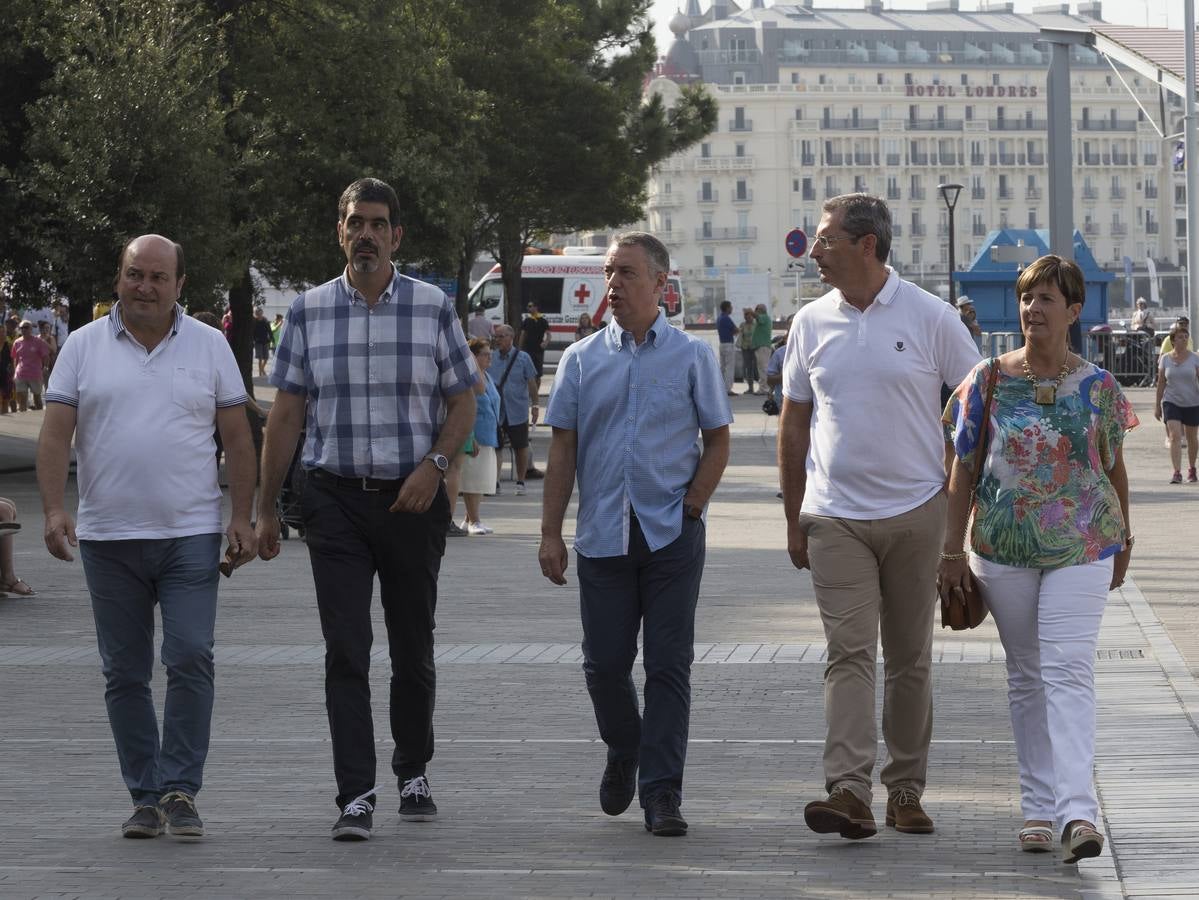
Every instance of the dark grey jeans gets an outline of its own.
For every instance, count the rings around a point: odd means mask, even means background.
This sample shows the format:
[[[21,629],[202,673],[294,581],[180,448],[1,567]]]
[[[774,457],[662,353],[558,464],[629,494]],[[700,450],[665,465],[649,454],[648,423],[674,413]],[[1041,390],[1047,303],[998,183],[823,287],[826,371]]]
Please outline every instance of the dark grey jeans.
[[[578,554],[585,676],[601,736],[608,748],[609,760],[638,759],[641,806],[662,789],[681,794],[689,728],[690,669],[694,653],[694,621],[705,555],[705,523],[684,517],[681,536],[669,545],[651,553],[635,517],[630,524],[629,553],[619,557],[591,558]],[[637,635],[644,628],[645,718],[639,713],[637,692],[631,674],[637,651]]]
[[[179,789],[193,796],[200,791],[209,742],[214,693],[213,652],[221,534],[205,534],[168,539],[80,541],[80,553],[91,598],[106,685],[105,701],[123,778],[136,805],[155,804],[164,793]],[[168,672],[161,742],[150,685],[153,670],[154,604],[160,606],[163,628],[161,659]]]

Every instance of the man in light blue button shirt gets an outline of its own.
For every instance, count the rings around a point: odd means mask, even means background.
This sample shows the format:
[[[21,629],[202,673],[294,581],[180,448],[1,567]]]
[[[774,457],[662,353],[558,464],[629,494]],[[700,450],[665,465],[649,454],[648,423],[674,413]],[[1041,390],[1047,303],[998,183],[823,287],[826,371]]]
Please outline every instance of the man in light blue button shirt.
[[[540,566],[552,583],[563,585],[569,557],[562,536],[563,521],[577,475],[580,495],[574,546],[578,557],[585,677],[608,758],[599,791],[602,809],[611,816],[625,812],[639,786],[646,829],[664,837],[687,833],[680,809],[688,731],[695,614],[705,554],[704,510],[728,462],[731,413],[717,360],[708,344],[670,326],[658,306],[669,268],[669,253],[653,235],[634,231],[616,238],[605,259],[606,296],[614,318],[606,328],[570,346],[561,358],[545,420],[553,429],[544,493]],[[644,627],[645,709],[643,721],[631,675],[640,627]]]

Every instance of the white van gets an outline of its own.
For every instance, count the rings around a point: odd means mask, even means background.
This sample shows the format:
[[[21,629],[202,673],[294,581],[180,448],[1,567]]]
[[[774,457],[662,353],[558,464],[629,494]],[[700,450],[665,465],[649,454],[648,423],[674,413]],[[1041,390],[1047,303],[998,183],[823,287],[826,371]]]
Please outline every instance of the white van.
[[[603,272],[604,255],[556,255],[548,254],[523,257],[520,308],[522,315],[529,302],[534,302],[550,323],[551,339],[547,354],[546,362],[555,362],[563,349],[573,341],[580,314],[587,312],[594,323],[598,317],[610,322]],[[471,314],[481,307],[494,326],[502,323],[504,315],[504,289],[498,263],[478,282],[467,298]],[[671,271],[660,302],[671,325],[682,329],[684,324],[684,301],[681,282],[676,271]]]

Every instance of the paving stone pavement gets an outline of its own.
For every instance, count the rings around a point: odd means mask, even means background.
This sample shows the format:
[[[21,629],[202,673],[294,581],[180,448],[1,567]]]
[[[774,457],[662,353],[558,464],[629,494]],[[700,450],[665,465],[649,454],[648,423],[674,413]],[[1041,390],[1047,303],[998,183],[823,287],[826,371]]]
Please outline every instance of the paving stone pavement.
[[[373,673],[382,790],[374,839],[364,844],[338,845],[327,838],[335,813],[318,626],[305,547],[293,538],[273,563],[255,562],[222,584],[213,742],[200,804],[209,832],[203,842],[122,841],[118,826],[129,812],[103,707],[103,687],[81,567],[52,561],[41,546],[39,509],[29,467],[36,418],[0,425],[0,492],[17,500],[26,528],[16,539],[18,572],[39,590],[37,598],[0,599],[0,897],[623,897],[703,898],[1014,897],[1091,898],[1199,896],[1197,737],[1199,634],[1185,608],[1194,595],[1193,538],[1199,487],[1171,488],[1149,393],[1132,391],[1145,425],[1128,440],[1138,547],[1131,584],[1110,598],[1097,660],[1100,703],[1097,773],[1109,850],[1075,868],[1015,849],[1020,818],[1001,647],[991,623],[968,635],[936,634],[936,721],[927,804],[938,825],[931,837],[886,831],[861,843],[813,835],[802,825],[802,806],[821,793],[823,647],[809,580],[788,565],[772,460],[773,421],[761,416],[754,398],[737,399],[733,461],[709,516],[709,552],[699,614],[685,805],[692,833],[677,841],[650,837],[633,810],[616,819],[601,814],[595,793],[604,758],[579,669],[577,592],[550,586],[535,569],[540,483],[531,482],[529,496],[486,499],[482,513],[497,534],[449,541],[438,609],[439,696],[436,755],[429,770],[440,820],[422,826],[397,821],[398,791],[387,773],[386,663],[379,646]],[[538,430],[537,458],[543,460],[547,436]]]

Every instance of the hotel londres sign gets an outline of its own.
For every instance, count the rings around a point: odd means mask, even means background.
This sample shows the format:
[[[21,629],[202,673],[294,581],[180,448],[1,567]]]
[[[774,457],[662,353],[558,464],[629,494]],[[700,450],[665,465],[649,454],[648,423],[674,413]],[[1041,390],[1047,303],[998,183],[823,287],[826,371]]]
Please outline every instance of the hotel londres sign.
[[[1038,96],[1038,86],[1017,85],[967,85],[963,86],[947,85],[921,85],[907,84],[905,95],[919,97],[955,97],[962,96],[969,97],[1034,98]]]

